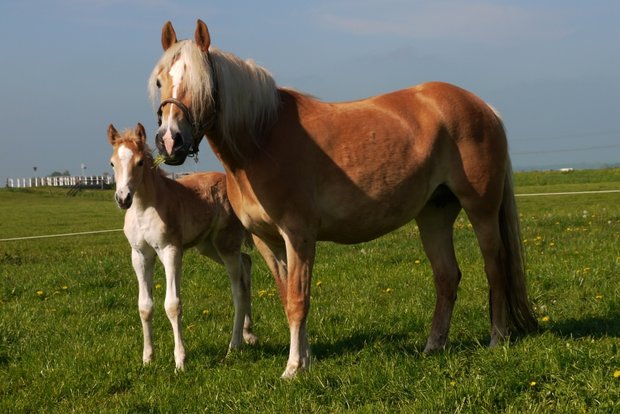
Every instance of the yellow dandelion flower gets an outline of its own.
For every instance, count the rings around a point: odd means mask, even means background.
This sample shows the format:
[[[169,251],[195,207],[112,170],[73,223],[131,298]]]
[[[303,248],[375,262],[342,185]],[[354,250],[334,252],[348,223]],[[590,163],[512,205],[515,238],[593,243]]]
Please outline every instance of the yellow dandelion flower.
[[[420,264],[422,262],[418,259],[416,259],[414,263],[416,264]]]
[[[537,382],[535,381],[531,381],[530,383],[530,387],[535,387],[537,384]]]
[[[450,383],[450,385],[454,387],[456,385],[456,381],[455,380],[451,380]]]
[[[322,286],[323,282],[320,280],[316,282],[315,286],[318,288],[320,288]]]
[[[613,374],[613,377],[617,379],[620,378],[620,370],[615,370]]]
[[[547,322],[551,319],[550,318],[549,316],[545,316],[541,318],[542,322]]]
[[[390,294],[393,293],[393,289],[391,288],[386,288],[385,290],[385,294],[386,293]]]
[[[599,294],[598,294],[594,297],[598,300],[601,300],[603,297],[603,295]]]
[[[261,298],[267,295],[267,291],[265,290],[259,290],[258,294],[259,298]]]
[[[202,312],[202,313],[204,316],[208,316],[210,313],[211,312],[207,309],[204,309]]]
[[[555,245],[555,243],[554,242],[550,242],[549,245],[550,247],[554,247]]]
[[[64,290],[68,290],[68,286],[67,285],[63,285],[62,288]]]
[[[37,296],[42,297],[46,296],[45,295],[45,292],[43,290],[39,290],[36,292]]]
[[[162,287],[161,284],[157,283],[155,286],[155,289],[160,289]]]

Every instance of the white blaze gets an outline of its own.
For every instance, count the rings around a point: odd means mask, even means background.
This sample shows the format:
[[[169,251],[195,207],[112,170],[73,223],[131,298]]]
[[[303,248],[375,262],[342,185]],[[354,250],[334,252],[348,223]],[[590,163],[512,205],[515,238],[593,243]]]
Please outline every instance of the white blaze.
[[[118,149],[117,154],[119,158],[120,164],[119,173],[116,179],[117,185],[118,190],[127,186],[129,181],[129,169],[130,163],[133,157],[133,151],[132,151],[124,145],[121,145]]]
[[[177,100],[178,89],[184,75],[186,65],[184,57],[180,57],[172,66],[168,74],[172,77],[173,86],[172,91],[172,98]],[[172,110],[170,110],[167,122],[167,128],[166,132],[163,137],[163,141],[166,151],[171,154],[174,143],[171,132],[171,126],[173,121],[172,114]]]

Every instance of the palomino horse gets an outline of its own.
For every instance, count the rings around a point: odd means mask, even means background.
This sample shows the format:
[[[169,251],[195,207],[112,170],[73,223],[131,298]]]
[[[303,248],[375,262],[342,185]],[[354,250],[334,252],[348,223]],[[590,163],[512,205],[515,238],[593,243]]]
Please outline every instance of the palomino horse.
[[[155,256],[159,257],[165,268],[166,282],[165,310],[173,329],[175,345],[174,353],[176,369],[183,370],[185,353],[181,329],[181,317],[182,313],[180,293],[181,263],[184,248],[195,246],[204,255],[225,266],[231,282],[234,307],[234,325],[229,350],[240,347],[242,338],[248,343],[256,343],[256,338],[252,332],[251,305],[251,258],[240,250],[247,233],[235,215],[228,201],[225,175],[220,173],[199,173],[186,176],[176,181],[166,177],[156,165],[146,144],[146,135],[143,126],[139,122],[134,130],[127,130],[119,134],[111,124],[108,129],[108,139],[113,148],[111,163],[114,169],[116,184],[115,198],[119,207],[126,210],[124,232],[132,248],[132,262],[139,284],[139,294],[138,305],[144,333],[143,361],[146,365],[151,362],[153,354],[152,337],[152,279]]]
[[[479,243],[490,288],[491,346],[496,345],[512,331],[520,333],[536,329],[537,322],[528,299],[519,227],[505,132],[499,115],[479,97],[450,84],[433,82],[354,102],[327,104],[302,93],[277,87],[271,75],[263,68],[211,46],[207,26],[199,19],[193,40],[178,41],[170,21],[163,26],[161,41],[165,52],[155,67],[148,83],[153,99],[160,93],[158,147],[171,163],[182,163],[188,154],[197,151],[200,139],[206,134],[211,147],[226,169],[230,203],[245,227],[254,234],[256,244],[275,277],[291,331],[288,363],[282,377],[290,377],[309,366],[309,348],[306,329],[316,241],[325,240],[348,244],[367,241],[387,233],[415,219],[435,277],[436,303],[425,351],[432,351],[445,346],[461,273],[456,260],[453,244],[453,224],[461,208],[468,214]]]

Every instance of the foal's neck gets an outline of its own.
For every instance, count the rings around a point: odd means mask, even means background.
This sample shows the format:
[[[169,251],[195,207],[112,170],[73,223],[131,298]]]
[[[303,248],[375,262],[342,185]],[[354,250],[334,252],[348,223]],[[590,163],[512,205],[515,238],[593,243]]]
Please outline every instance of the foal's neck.
[[[157,196],[161,193],[160,189],[167,178],[162,175],[158,167],[155,167],[151,160],[144,163],[142,174],[143,174],[142,181],[136,190],[134,197],[134,202],[140,210],[155,206],[157,202]]]

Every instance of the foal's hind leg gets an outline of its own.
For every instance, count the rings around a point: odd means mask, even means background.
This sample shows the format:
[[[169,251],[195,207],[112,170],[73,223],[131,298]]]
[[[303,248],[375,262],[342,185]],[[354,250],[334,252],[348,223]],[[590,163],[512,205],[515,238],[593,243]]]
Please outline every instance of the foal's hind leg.
[[[234,317],[232,337],[229,346],[229,350],[240,348],[243,339],[250,344],[254,344],[257,340],[256,336],[252,333],[251,304],[251,289],[250,280],[251,260],[248,255],[243,253],[231,254],[219,254],[225,266],[230,279],[234,308]]]
[[[437,207],[432,200],[424,208],[416,219],[424,249],[432,267],[434,276],[436,295],[436,302],[432,320],[431,329],[424,352],[431,352],[443,348],[447,340],[454,306],[457,294],[457,288],[461,278],[461,274],[455,255],[453,243],[453,224],[460,210],[459,202],[451,199],[445,204]]]
[[[253,332],[253,323],[251,311],[251,277],[252,261],[249,255],[241,252],[242,263],[243,265],[242,270],[243,274],[242,279],[242,301],[244,304],[244,308],[243,337],[245,342],[250,345],[257,344],[258,338]]]

